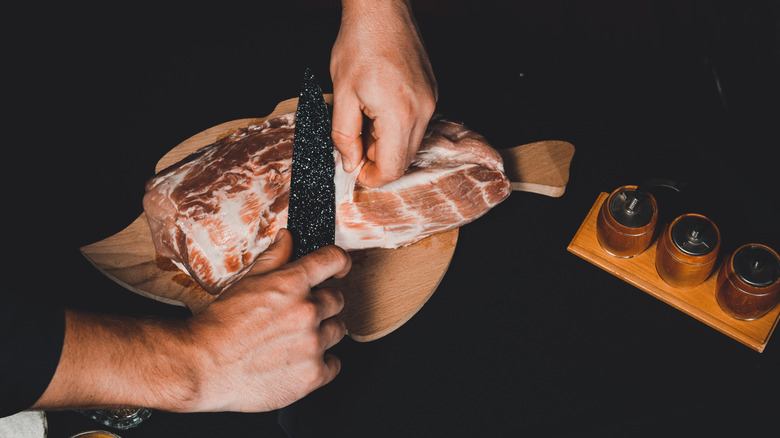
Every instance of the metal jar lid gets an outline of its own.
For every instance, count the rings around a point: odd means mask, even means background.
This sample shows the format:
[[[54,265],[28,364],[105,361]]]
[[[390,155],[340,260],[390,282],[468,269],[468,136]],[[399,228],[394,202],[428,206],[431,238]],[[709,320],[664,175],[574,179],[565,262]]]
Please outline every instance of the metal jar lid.
[[[694,256],[700,256],[708,254],[717,246],[719,238],[717,229],[713,223],[705,217],[697,215],[686,215],[675,222],[671,230],[671,236],[675,246],[685,253]]]
[[[614,194],[609,202],[609,211],[612,217],[620,224],[626,227],[633,228],[640,228],[650,223],[654,214],[654,208],[649,196],[639,191],[628,189],[624,189]]]
[[[768,287],[780,278],[780,260],[776,254],[763,245],[745,245],[736,251],[733,257],[733,265],[734,271],[739,278],[746,283],[752,286],[759,287]]]

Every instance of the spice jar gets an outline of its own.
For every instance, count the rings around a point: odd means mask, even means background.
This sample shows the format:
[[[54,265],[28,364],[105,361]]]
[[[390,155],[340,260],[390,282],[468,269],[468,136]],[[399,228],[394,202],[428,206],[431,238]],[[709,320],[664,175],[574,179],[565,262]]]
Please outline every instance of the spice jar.
[[[767,246],[758,244],[748,244],[740,247],[724,262],[719,271],[716,286],[716,300],[725,313],[737,319],[744,320],[755,320],[765,315],[776,305],[780,296],[780,258],[776,252]]]
[[[664,231],[660,237],[656,252],[655,264],[658,274],[666,283],[678,288],[690,288],[698,285],[705,281],[712,272],[716,262],[721,240],[719,230],[711,220],[704,216],[697,214],[686,214],[676,218]]]
[[[614,256],[628,258],[636,256],[649,247],[653,239],[658,216],[657,205],[655,200],[651,194],[638,190],[637,186],[627,185],[619,188],[612,192],[602,205],[597,218],[597,239],[604,250]]]

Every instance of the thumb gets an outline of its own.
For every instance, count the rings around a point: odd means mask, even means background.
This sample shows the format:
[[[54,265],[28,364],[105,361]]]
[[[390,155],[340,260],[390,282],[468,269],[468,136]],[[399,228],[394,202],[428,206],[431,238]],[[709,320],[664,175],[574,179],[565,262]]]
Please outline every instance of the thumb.
[[[292,234],[286,229],[280,229],[277,234],[273,243],[263,252],[258,256],[253,265],[248,272],[247,276],[264,274],[280,267],[289,262],[291,258],[293,250]]]

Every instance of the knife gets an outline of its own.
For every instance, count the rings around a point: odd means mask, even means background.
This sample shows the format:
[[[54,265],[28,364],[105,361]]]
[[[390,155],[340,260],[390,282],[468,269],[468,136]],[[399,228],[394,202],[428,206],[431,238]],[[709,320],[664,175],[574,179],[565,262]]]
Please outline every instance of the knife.
[[[294,249],[293,258],[297,259],[323,246],[333,244],[335,240],[335,178],[334,145],[331,134],[330,113],[319,86],[310,68],[307,68],[304,73],[298,104],[295,123],[287,227],[293,236]]]
[[[297,107],[294,134],[287,228],[293,236],[293,260],[297,259],[321,247],[333,244],[335,240],[335,187],[334,178],[335,172],[334,149],[331,133],[330,115],[321,90],[311,71],[308,67],[304,74]],[[289,438],[294,436],[297,407],[295,403],[278,410],[277,422]]]

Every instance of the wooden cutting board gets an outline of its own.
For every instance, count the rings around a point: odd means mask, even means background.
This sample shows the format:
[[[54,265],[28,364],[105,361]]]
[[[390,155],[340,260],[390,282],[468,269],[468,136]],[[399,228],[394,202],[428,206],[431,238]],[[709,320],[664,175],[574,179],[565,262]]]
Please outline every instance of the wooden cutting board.
[[[357,341],[365,342],[377,339],[391,332],[405,323],[424,305],[436,289],[448,267],[457,243],[458,229],[431,236],[412,245],[397,249],[371,249],[351,252],[353,263],[351,271],[344,279],[330,280],[328,285],[340,288],[345,297],[345,307],[341,315],[346,324],[349,335]],[[102,272],[117,283],[138,294],[166,303],[188,307],[194,313],[198,313],[216,298],[208,293],[169,260],[157,255],[144,213],[127,227],[113,236],[81,248],[82,253]],[[569,176],[569,167],[575,148],[569,143],[561,141],[543,141],[500,151],[513,189],[556,197],[563,195]],[[238,129],[260,123],[269,118],[296,111],[297,97],[279,103],[272,113],[265,117],[235,120],[212,127],[189,138],[164,155],[156,165],[155,172],[165,169],[200,148],[232,134]],[[333,96],[325,95],[326,102],[332,104]]]

